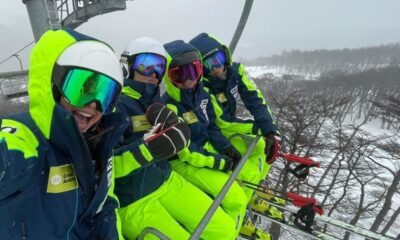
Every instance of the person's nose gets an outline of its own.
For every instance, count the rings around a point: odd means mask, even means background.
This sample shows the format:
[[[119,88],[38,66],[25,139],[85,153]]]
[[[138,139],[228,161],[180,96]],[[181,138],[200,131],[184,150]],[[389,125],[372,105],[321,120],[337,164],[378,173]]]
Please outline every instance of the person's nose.
[[[97,103],[93,101],[94,102],[92,102],[87,106],[94,109],[97,109]]]

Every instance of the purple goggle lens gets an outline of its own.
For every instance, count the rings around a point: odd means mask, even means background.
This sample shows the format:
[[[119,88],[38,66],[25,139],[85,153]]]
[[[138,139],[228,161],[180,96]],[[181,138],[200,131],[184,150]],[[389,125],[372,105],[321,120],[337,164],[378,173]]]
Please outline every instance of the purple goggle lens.
[[[192,80],[195,81],[199,80],[202,75],[202,65],[200,61],[196,61],[191,63],[171,68],[168,72],[170,80],[174,83],[181,84],[188,80]]]

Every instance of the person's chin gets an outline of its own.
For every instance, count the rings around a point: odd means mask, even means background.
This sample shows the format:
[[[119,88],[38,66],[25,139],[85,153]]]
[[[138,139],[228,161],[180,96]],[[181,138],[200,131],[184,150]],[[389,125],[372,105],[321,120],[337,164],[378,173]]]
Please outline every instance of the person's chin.
[[[94,117],[87,122],[85,123],[79,123],[78,121],[78,126],[80,131],[83,133],[87,132],[90,128],[94,126],[100,119],[101,117],[96,116]]]

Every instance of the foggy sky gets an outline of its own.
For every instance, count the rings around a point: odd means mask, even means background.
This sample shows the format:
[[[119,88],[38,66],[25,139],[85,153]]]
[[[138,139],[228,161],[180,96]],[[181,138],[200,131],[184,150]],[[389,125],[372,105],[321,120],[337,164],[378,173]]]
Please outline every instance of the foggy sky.
[[[296,49],[304,50],[316,49],[353,48],[400,42],[400,1],[396,0],[255,0],[248,22],[235,52],[235,58],[253,58],[274,54],[278,54],[285,50]],[[189,40],[200,32],[210,32],[228,45],[232,37],[239,19],[245,0],[137,0],[127,2],[127,10],[107,14],[93,18],[77,29],[82,32],[108,42],[119,54],[130,39],[142,36],[147,36],[155,38],[163,43],[178,39]],[[21,0],[0,0],[0,62],[33,40],[33,36],[26,9]],[[20,70],[19,63],[15,57],[0,66],[0,72]],[[29,49],[20,53],[24,68],[28,67]]]

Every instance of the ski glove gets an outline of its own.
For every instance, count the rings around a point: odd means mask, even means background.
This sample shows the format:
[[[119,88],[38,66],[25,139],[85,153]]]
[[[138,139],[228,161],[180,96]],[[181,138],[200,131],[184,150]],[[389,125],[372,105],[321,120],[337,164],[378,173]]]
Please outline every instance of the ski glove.
[[[268,164],[272,164],[277,158],[280,150],[280,146],[279,141],[280,140],[278,136],[276,136],[271,132],[266,135],[265,140],[266,145],[264,151],[267,157],[266,161]]]
[[[161,129],[162,130],[169,127],[170,126],[178,123],[179,119],[175,112],[174,112],[164,105],[160,103],[154,103],[147,108],[146,112],[146,116],[150,124],[154,126],[160,123]]]
[[[221,171],[226,172],[228,172],[232,170],[233,168],[234,170],[234,164],[232,159],[228,158],[223,158],[222,160],[221,158],[221,162],[223,159],[224,163],[224,167],[221,170]]]
[[[190,132],[189,128],[187,124],[180,119],[177,124],[172,125],[167,128],[161,129],[163,124],[160,123],[153,127],[143,138],[149,149],[155,158],[162,160],[167,159],[173,156],[187,146],[189,142],[190,136]]]
[[[241,160],[242,156],[241,153],[234,147],[232,146],[225,149],[224,154],[230,158],[232,159],[232,161],[235,165]]]

